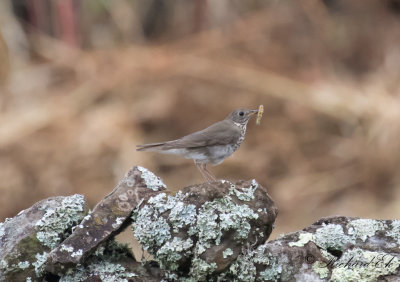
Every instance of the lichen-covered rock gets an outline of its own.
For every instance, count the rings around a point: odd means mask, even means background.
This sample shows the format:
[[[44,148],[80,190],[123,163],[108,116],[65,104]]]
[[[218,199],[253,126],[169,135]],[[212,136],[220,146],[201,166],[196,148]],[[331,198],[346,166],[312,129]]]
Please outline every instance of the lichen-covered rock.
[[[184,276],[189,280],[198,281],[209,279],[212,274],[219,273],[227,269],[231,264],[242,252],[243,246],[256,246],[266,241],[272,231],[277,212],[277,208],[263,187],[254,181],[241,181],[234,184],[227,181],[216,182],[211,184],[207,183],[187,187],[182,191],[173,196],[162,193],[151,198],[133,216],[133,226],[134,234],[145,250],[149,251],[160,264],[162,268],[170,271],[171,277]]]
[[[165,185],[152,173],[142,167],[134,167],[110,194],[105,197],[90,214],[82,195],[46,199],[0,224],[0,281],[166,281],[344,281],[400,281],[400,220],[380,220],[339,217],[324,218],[303,230],[289,234],[271,242],[265,243],[272,230],[277,212],[275,205],[264,189],[255,180],[233,183],[222,181],[191,186],[173,196],[164,193]],[[137,263],[127,247],[116,243],[112,237],[132,222],[135,235],[144,249],[150,251],[157,263]]]
[[[101,244],[98,249],[81,264],[73,268],[68,269],[67,273],[61,276],[59,281],[62,282],[89,281],[117,281],[125,281],[139,282],[144,281],[161,281],[164,274],[158,267],[154,267],[150,265],[146,265],[135,261],[129,249],[126,245],[119,244],[112,240],[110,240]]]
[[[67,197],[59,197],[49,198],[36,203],[31,207],[22,211],[15,217],[8,219],[3,223],[0,223],[0,281],[11,281],[36,280],[42,277],[44,273],[44,269],[47,257],[50,251],[59,245],[71,232],[72,227],[80,222],[88,212],[88,207],[84,198],[81,194]]]
[[[59,246],[49,254],[46,270],[55,274],[61,275],[70,268],[81,262],[98,248],[98,246],[120,232],[123,228],[130,224],[132,211],[140,205],[145,200],[152,196],[156,195],[166,188],[162,181],[152,173],[144,168],[135,166],[130,170],[114,189],[114,190],[99,202],[90,214],[86,216],[80,224],[75,227],[73,233]]]
[[[292,233],[258,247],[254,250],[250,250],[239,256],[236,262],[231,265],[229,269],[219,277],[220,281],[228,280],[251,281],[372,281],[382,280],[389,281],[399,281],[400,275],[400,248],[398,239],[400,235],[400,230],[398,226],[398,221],[365,219],[342,217],[331,217],[322,219],[302,231]]]

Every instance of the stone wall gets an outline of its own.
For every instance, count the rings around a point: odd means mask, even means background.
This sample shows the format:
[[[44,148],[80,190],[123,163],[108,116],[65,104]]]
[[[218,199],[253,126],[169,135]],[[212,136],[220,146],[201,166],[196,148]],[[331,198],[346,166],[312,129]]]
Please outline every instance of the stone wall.
[[[224,180],[186,187],[174,195],[169,194],[160,178],[142,167],[133,167],[108,196],[104,197],[91,211],[82,195],[49,198],[41,201],[0,224],[0,281],[162,281],[376,281],[382,279],[386,281],[398,281],[400,277],[400,221],[351,218],[338,216],[325,218],[302,230],[282,236],[276,240],[267,242],[277,215],[277,208],[265,189],[254,180],[233,183]],[[153,261],[138,262],[134,258],[129,248],[114,241],[114,237],[127,227],[132,228],[143,249],[152,255]]]

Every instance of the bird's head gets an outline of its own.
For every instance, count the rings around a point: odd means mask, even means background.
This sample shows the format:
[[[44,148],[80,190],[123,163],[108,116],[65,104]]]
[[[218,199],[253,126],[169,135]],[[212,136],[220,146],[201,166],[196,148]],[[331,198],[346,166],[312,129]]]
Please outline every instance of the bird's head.
[[[258,110],[240,109],[238,109],[230,113],[226,119],[230,120],[236,123],[245,124],[246,124],[251,117],[252,116],[257,113],[258,113]]]

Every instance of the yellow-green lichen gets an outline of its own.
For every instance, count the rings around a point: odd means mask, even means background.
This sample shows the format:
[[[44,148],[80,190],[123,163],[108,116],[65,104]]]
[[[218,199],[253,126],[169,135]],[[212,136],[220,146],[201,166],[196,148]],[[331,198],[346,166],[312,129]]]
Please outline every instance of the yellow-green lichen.
[[[182,201],[185,197],[180,191],[174,196],[167,196],[164,192],[150,198],[145,206],[136,211],[132,217],[134,221],[133,226],[134,233],[136,237],[145,249],[151,250],[161,245],[172,237],[172,231],[176,233],[182,228],[194,224],[196,216],[196,210],[195,206],[190,204],[188,205]],[[168,220],[161,216],[162,214],[168,212]]]
[[[170,227],[165,219],[161,217],[159,213],[150,206],[146,206],[141,208],[137,216],[133,225],[133,229],[135,237],[139,240],[145,250],[154,248],[160,246],[167,240],[171,238]]]
[[[391,229],[386,232],[386,235],[392,238],[396,241],[399,246],[400,244],[400,220],[393,220],[391,223]]]
[[[9,253],[0,264],[0,280],[7,279],[1,275],[6,275],[8,280],[18,280],[24,272],[28,271],[34,275],[35,273],[34,269],[34,265],[37,259],[36,256],[36,251],[44,249],[42,243],[37,239],[34,233],[30,236],[26,237],[19,241],[14,247],[14,251]],[[22,265],[21,262],[25,262]]]
[[[190,271],[188,279],[195,279],[211,274],[217,265],[203,261],[200,257],[207,249],[220,244],[224,234],[228,232],[233,232],[235,241],[242,242],[248,238],[251,228],[250,221],[258,218],[258,214],[251,209],[248,205],[240,205],[235,203],[229,195],[206,202],[197,210],[195,205],[191,204],[187,204],[183,201],[188,196],[179,192],[174,196],[167,196],[164,192],[150,198],[144,206],[136,211],[132,217],[134,234],[142,245],[144,249],[149,251],[160,264],[163,269],[175,271],[178,267],[181,260],[186,261],[190,256],[191,264]],[[174,237],[176,233],[184,231],[195,240],[183,238]],[[225,250],[225,255],[229,255],[229,250]]]
[[[92,263],[85,267],[80,265],[60,278],[59,282],[66,282],[85,281],[94,276],[95,275],[99,277],[100,281],[107,282],[128,282],[132,278],[139,276],[133,272],[129,272],[124,267],[119,264],[105,260],[103,261],[97,261],[96,263]]]
[[[132,256],[130,249],[126,244],[121,244],[112,240],[102,243],[96,250],[96,251],[85,260],[84,264],[80,264],[73,268],[68,269],[67,273],[60,278],[60,281],[64,282],[87,281],[99,277],[101,281],[112,282],[112,281],[127,282],[131,279],[138,276],[136,273],[127,269],[118,262],[123,261],[127,258]],[[71,249],[68,246],[67,249]]]
[[[43,275],[46,262],[48,255],[47,251],[42,253],[38,253],[35,255],[36,261],[31,264],[34,266],[35,272],[37,277],[41,277]]]
[[[84,250],[80,249],[75,250],[73,246],[67,245],[65,245],[65,244],[60,247],[60,251],[64,251],[70,254],[67,254],[72,257],[79,257],[79,258],[83,255],[83,251]]]
[[[360,239],[365,242],[367,238],[374,236],[377,231],[383,230],[387,227],[386,226],[383,222],[377,220],[369,219],[355,219],[357,220],[353,220],[347,224],[348,234],[352,236],[354,240]]]
[[[233,253],[232,249],[228,248],[224,250],[222,254],[223,254],[223,258],[227,258],[229,256],[233,255]]]
[[[166,186],[161,179],[145,168],[138,166],[138,170],[140,171],[142,175],[141,175],[143,179],[145,182],[146,187],[155,191],[158,191],[160,187],[165,188],[166,188]],[[129,187],[129,179],[127,179],[128,183],[127,184]]]
[[[301,233],[300,232],[298,241],[294,242],[290,242],[289,245],[289,246],[294,247],[292,246],[302,247],[310,241],[314,241],[315,237],[314,238],[314,234],[307,232],[305,233]]]
[[[1,260],[0,263],[0,269],[2,269],[3,270],[8,268],[8,264],[7,261],[3,260]]]
[[[186,204],[182,201],[186,196],[179,192],[174,196],[167,196],[164,192],[150,198],[145,206],[136,211],[132,217],[134,221],[133,226],[133,230],[136,237],[142,245],[144,249],[149,251],[160,264],[163,269],[176,270],[179,266],[178,261],[184,256],[190,256],[193,248],[193,243],[190,238],[184,239],[177,237],[173,237],[173,234],[179,232],[180,229],[187,228],[195,223],[196,215],[196,207],[191,204]]]
[[[396,273],[396,269],[399,267],[400,263],[398,258],[394,256],[381,252],[375,252],[367,251],[357,248],[349,250],[344,253],[339,260],[334,263],[332,272],[331,281],[377,281],[380,276],[382,276]]]
[[[342,250],[344,246],[353,241],[350,237],[345,234],[341,225],[333,224],[324,225],[317,229],[314,235],[314,242],[320,247],[326,249],[338,250]]]
[[[67,234],[73,226],[80,222],[86,214],[85,207],[85,201],[83,195],[76,194],[63,199],[59,205],[51,205],[49,204],[42,207],[45,211],[44,215],[42,217],[36,224],[37,229],[38,231],[36,235],[39,241],[43,243],[46,246],[52,249],[56,247]]]
[[[313,264],[312,268],[314,272],[318,274],[321,279],[327,278],[328,277],[330,272],[328,268],[326,263],[323,263],[319,261],[317,261]]]
[[[197,218],[196,225],[189,230],[189,234],[197,234],[201,245],[208,247],[212,244],[219,245],[224,231],[231,230],[235,232],[234,238],[241,241],[247,238],[251,228],[250,221],[258,218],[258,214],[253,211],[248,205],[239,205],[233,202],[229,195],[203,204],[199,211]]]
[[[33,279],[40,279],[43,275],[48,253],[70,234],[73,226],[80,222],[87,212],[85,201],[83,195],[74,195],[67,197],[50,198],[40,202],[28,210],[22,211],[14,218],[6,220],[1,226],[2,240],[6,248],[2,258],[4,261],[0,267],[0,280],[19,281],[29,275]],[[35,217],[41,216],[39,220],[35,221],[30,220]]]
[[[172,208],[168,217],[168,218],[171,223],[173,228],[173,232],[177,233],[182,228],[185,226],[188,226],[194,223],[196,219],[196,208],[194,205],[190,204],[187,205],[180,201],[178,201]]]
[[[206,279],[209,274],[213,273],[217,266],[215,262],[209,263],[200,258],[196,257],[192,260],[192,263],[189,274],[192,281],[204,281],[208,280]]]
[[[278,259],[274,256],[270,255],[266,251],[266,245],[260,245],[257,249],[253,250],[249,250],[246,254],[239,255],[236,261],[232,264],[227,272],[221,275],[221,278],[230,277],[230,280],[249,281],[275,281],[281,279],[282,270],[282,266],[278,263]],[[259,273],[257,275],[257,269],[259,269]]]
[[[235,188],[237,187],[233,184],[231,184],[231,186],[229,190],[229,195],[235,195],[239,200],[244,201],[250,201],[254,199],[255,198],[254,193],[258,187],[258,184],[256,180],[254,179],[253,179],[249,188],[241,187],[243,188]]]
[[[18,263],[18,268],[23,269],[21,270],[28,268],[30,266],[30,262],[28,261],[23,261]]]
[[[230,267],[228,271],[228,276],[229,274],[236,278],[240,281],[247,281],[251,282],[255,281],[257,273],[257,270],[251,256],[245,255],[240,255],[237,259]]]
[[[265,262],[263,263],[267,265],[263,271],[260,271],[259,276],[259,280],[262,281],[274,281],[278,280],[281,276],[282,272],[282,266],[275,257],[269,256],[268,259],[268,264]],[[256,258],[254,262],[259,263]],[[266,256],[268,255],[263,255]]]
[[[167,268],[170,270],[174,270],[178,269],[179,265],[179,261],[183,255],[188,256],[192,253],[190,248],[193,246],[193,242],[190,238],[183,240],[178,237],[174,237],[172,241],[169,241],[163,244],[161,248],[157,250],[156,255],[157,258],[160,262],[162,268]]]

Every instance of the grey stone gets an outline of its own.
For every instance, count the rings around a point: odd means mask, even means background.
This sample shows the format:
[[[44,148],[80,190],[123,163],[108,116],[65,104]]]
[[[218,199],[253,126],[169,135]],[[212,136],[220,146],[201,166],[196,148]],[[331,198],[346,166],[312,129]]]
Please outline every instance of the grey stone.
[[[46,260],[50,251],[61,243],[71,232],[72,227],[80,222],[88,212],[88,207],[84,198],[81,194],[67,197],[59,197],[49,198],[36,203],[31,207],[22,211],[15,217],[8,219],[3,223],[0,223],[0,281],[21,281],[30,278],[34,280],[43,277]]]
[[[160,264],[162,268],[174,273],[177,277],[184,276],[195,280],[204,280],[227,269],[242,252],[243,247],[255,247],[265,242],[271,233],[277,213],[277,208],[263,187],[254,180],[234,183],[226,181],[207,183],[187,187],[173,196],[162,193],[151,198],[133,216],[134,221],[133,228],[135,235],[145,250],[149,251]]]
[[[153,266],[150,264],[145,264],[135,261],[129,249],[126,245],[119,244],[110,239],[109,241],[102,243],[94,253],[85,259],[83,263],[73,268],[68,269],[66,273],[60,277],[60,282],[93,281],[130,281],[135,282],[148,281],[150,282],[161,281],[164,274],[157,266]]]
[[[114,190],[99,202],[90,214],[86,216],[80,224],[75,227],[73,233],[59,246],[50,253],[48,257],[48,262],[46,266],[47,271],[56,274],[61,275],[71,268],[80,263],[97,249],[99,245],[108,240],[123,230],[131,221],[130,217],[133,211],[145,200],[152,196],[157,195],[160,191],[165,190],[165,186],[159,178],[145,168],[135,166],[130,170],[114,189]]]
[[[399,220],[385,220],[363,219],[338,216],[321,219],[312,225],[300,231],[289,234],[243,253],[238,258],[230,267],[228,271],[217,278],[221,281],[233,279],[241,281],[362,281],[399,281],[400,273],[400,250],[399,241],[400,235]]]
[[[0,281],[33,281],[55,279],[62,281],[234,281],[400,281],[400,220],[380,220],[353,218],[340,216],[323,218],[303,230],[284,235],[274,241],[266,242],[272,230],[277,213],[277,208],[263,187],[254,180],[233,183],[225,181],[188,186],[173,196],[164,192],[165,186],[160,179],[144,168],[134,167],[120,182],[115,189],[100,202],[88,216],[88,208],[82,195],[50,198],[39,202],[10,219],[0,224]],[[143,248],[153,255],[155,261],[136,262],[128,247],[114,242],[113,237],[130,224]]]

